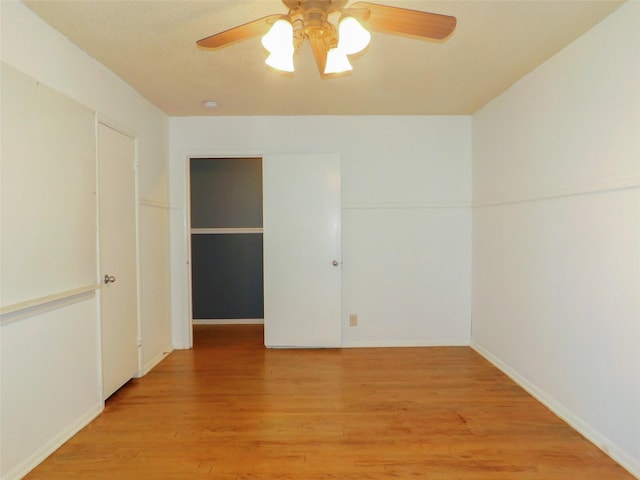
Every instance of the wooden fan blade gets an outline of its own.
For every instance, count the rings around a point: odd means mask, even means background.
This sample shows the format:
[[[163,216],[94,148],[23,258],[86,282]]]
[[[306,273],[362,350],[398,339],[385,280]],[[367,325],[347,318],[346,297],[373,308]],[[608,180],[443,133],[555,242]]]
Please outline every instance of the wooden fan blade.
[[[349,9],[365,9],[369,11],[369,17],[362,22],[368,29],[385,33],[391,33],[404,34],[440,40],[445,38],[452,33],[456,25],[456,18],[451,16],[437,14],[365,2],[358,2],[350,5]]]
[[[197,44],[201,47],[209,49],[213,49],[223,47],[235,42],[257,36],[262,35],[267,33],[273,23],[283,15],[274,14],[249,22],[198,40]]]

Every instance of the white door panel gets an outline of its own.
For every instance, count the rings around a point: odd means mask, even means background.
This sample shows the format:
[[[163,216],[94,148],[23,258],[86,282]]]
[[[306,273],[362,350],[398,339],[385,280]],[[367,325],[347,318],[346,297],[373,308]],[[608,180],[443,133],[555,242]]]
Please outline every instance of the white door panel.
[[[135,159],[135,145],[132,139],[100,123],[98,140],[99,144],[99,240],[102,287],[101,292],[101,320],[103,379],[103,398],[107,398],[138,372],[138,319],[137,296]]]
[[[272,347],[337,347],[341,345],[341,280],[340,161],[338,155],[276,155],[265,157],[263,167],[265,334],[265,345]]]

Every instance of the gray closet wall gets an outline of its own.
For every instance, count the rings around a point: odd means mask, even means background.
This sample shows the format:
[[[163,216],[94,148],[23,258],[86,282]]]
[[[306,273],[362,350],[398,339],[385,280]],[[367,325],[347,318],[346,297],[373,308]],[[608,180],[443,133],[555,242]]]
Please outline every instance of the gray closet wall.
[[[191,158],[190,163],[192,308],[192,319],[259,319],[264,317],[263,276],[262,192],[262,158]]]

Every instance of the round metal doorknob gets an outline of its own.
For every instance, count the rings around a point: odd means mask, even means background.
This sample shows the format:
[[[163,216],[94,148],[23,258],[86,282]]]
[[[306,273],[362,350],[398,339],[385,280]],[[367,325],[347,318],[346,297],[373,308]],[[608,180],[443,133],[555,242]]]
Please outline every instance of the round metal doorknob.
[[[106,284],[113,283],[116,281],[116,277],[115,276],[111,276],[106,274],[104,277],[104,283]]]
[[[338,261],[334,259],[332,262],[333,267],[334,266],[338,266],[339,264],[339,262]]]

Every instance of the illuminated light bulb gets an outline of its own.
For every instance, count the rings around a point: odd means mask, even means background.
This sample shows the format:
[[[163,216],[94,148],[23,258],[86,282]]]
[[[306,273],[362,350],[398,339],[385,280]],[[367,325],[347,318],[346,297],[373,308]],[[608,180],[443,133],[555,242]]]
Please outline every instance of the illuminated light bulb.
[[[339,36],[338,49],[342,50],[345,54],[349,55],[357,53],[363,50],[369,44],[371,37],[370,33],[353,17],[347,16],[340,20],[338,30]]]
[[[328,51],[327,56],[324,73],[327,74],[334,74],[349,71],[353,69],[347,57],[345,52],[338,48],[333,48]]]

